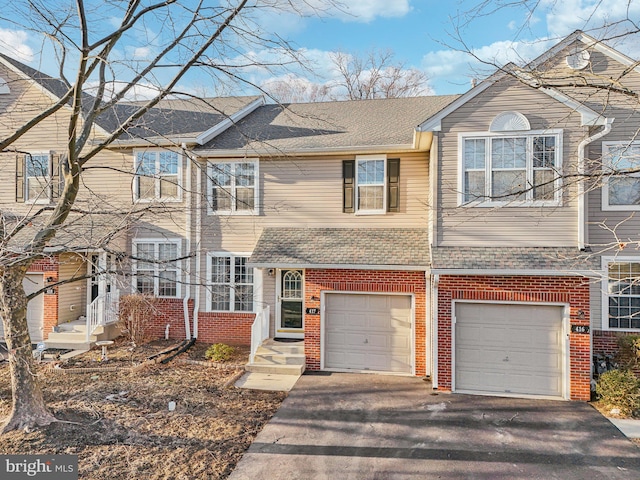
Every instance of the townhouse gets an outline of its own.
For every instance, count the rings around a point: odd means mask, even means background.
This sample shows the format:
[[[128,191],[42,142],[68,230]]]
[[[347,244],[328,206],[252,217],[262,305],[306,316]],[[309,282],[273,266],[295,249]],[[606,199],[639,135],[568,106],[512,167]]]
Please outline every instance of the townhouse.
[[[264,339],[303,340],[307,369],[380,372],[429,376],[436,389],[475,393],[582,400],[589,400],[592,354],[614,352],[617,335],[640,331],[640,294],[635,282],[639,273],[638,232],[637,130],[640,125],[636,97],[640,75],[634,61],[583,33],[574,32],[524,69],[509,64],[462,95],[284,105],[265,104],[261,97],[165,101],[93,161],[86,173],[84,202],[102,214],[85,216],[76,226],[94,233],[62,242],[31,269],[35,288],[82,272],[89,280],[61,285],[42,295],[45,320],[30,303],[35,325],[46,339],[51,328],[75,317],[108,311],[113,293],[143,292],[160,297],[159,312],[149,323],[153,335],[258,346]],[[55,151],[64,151],[64,118],[53,119],[21,140],[16,152],[3,153],[4,181],[0,193],[3,212],[22,214],[55,198]],[[56,81],[2,56],[0,76],[5,82],[0,119],[19,120],[56,94]],[[95,137],[104,136],[132,104],[123,104],[98,121]],[[93,275],[113,261],[120,276]],[[120,222],[121,236],[102,234],[114,220]],[[134,262],[121,261],[118,251],[133,255]]]

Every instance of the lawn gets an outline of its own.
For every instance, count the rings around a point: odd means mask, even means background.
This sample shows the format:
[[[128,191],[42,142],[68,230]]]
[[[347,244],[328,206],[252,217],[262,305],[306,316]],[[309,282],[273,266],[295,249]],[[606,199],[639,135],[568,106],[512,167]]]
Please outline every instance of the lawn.
[[[204,362],[205,345],[196,344],[192,349],[167,364],[149,364],[134,372],[128,367],[141,364],[151,354],[167,347],[167,342],[157,342],[132,349],[122,342],[109,350],[109,361],[101,363],[99,351],[94,350],[56,368],[40,365],[38,373],[41,377],[47,403],[60,422],[33,432],[11,432],[0,437],[0,452],[4,454],[76,454],[79,460],[79,477],[83,479],[218,479],[227,477],[255,436],[272,416],[285,397],[284,393],[236,389],[232,382],[242,372],[234,367],[246,363],[246,351],[242,351],[226,365]],[[9,413],[11,401],[10,380],[6,362],[0,365],[0,418]],[[90,370],[80,373],[64,373],[68,368]],[[169,411],[169,402],[175,402],[175,410]]]

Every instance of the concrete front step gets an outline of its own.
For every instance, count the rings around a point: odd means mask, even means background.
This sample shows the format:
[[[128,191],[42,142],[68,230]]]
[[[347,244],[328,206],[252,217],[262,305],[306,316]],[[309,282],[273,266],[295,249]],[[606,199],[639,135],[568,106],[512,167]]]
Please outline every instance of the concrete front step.
[[[263,353],[257,352],[254,359],[254,364],[282,365],[304,365],[306,362],[306,356],[303,354],[285,354]]]
[[[116,324],[111,324],[104,326],[98,326],[92,335],[87,339],[86,332],[86,323],[77,321],[59,325],[56,332],[49,333],[48,338],[45,342],[46,348],[72,349],[76,350],[81,349],[90,349],[95,342],[103,340],[111,340],[116,338],[121,334],[120,330]]]
[[[289,375],[294,375],[298,376],[302,374],[305,369],[305,365],[284,365],[252,363],[245,365],[245,370],[249,372],[256,373],[270,374]]]
[[[306,359],[303,342],[281,342],[271,339],[267,339],[257,350],[253,362],[246,365],[245,369],[250,372],[254,373],[269,374],[292,375],[301,375],[305,369]]]

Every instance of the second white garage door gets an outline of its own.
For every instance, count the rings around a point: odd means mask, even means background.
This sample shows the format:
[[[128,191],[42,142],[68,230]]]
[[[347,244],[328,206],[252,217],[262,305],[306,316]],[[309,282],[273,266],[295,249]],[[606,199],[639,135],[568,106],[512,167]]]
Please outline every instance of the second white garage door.
[[[563,381],[564,375],[562,321],[564,307],[545,305],[463,303],[458,301],[455,305],[456,322],[455,327],[455,390],[471,392],[561,397],[563,393]]]
[[[43,340],[43,325],[44,303],[44,297],[42,294],[29,301],[27,308],[27,321],[32,344]],[[23,286],[27,295],[28,295],[43,288],[44,284],[43,276],[41,273],[35,274],[28,273],[23,280]],[[2,321],[0,321],[0,341],[4,341],[4,331]]]
[[[412,309],[410,296],[399,295],[345,294],[325,294],[324,327],[325,336],[324,347],[324,368],[364,370],[412,374]]]

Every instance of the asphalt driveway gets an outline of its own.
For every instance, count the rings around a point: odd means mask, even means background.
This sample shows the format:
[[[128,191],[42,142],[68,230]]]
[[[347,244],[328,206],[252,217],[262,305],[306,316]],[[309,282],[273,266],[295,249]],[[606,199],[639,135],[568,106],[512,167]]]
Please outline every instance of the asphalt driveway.
[[[496,479],[640,479],[640,450],[594,409],[586,403],[513,399],[440,393],[434,396],[431,385],[418,378],[373,375],[332,373],[302,376],[274,417],[257,437],[229,479],[309,480],[332,479]]]

